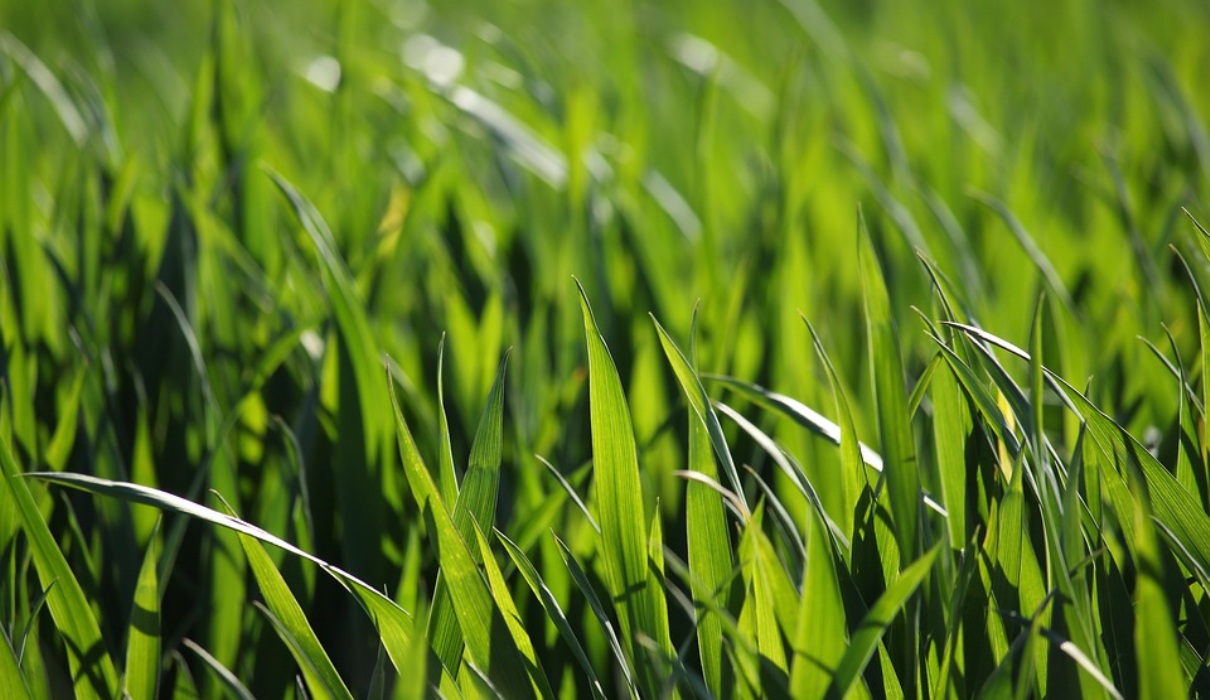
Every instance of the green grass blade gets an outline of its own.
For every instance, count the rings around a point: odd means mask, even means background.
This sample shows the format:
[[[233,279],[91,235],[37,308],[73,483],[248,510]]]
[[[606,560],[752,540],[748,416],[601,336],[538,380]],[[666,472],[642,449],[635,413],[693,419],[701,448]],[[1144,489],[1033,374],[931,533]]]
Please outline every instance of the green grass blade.
[[[438,481],[443,499],[447,502],[455,502],[458,496],[458,480],[453,455],[448,418],[445,403],[444,380],[444,361],[445,335],[443,334],[438,347],[437,392],[439,466]]]
[[[411,635],[412,623],[410,616],[389,598],[362,580],[327,562],[252,524],[166,492],[139,485],[102,479],[82,474],[33,472],[25,476],[84,490],[91,493],[186,515],[220,526],[282,549],[291,554],[314,563],[348,589],[359,601],[378,627],[380,636],[389,654],[398,667],[406,657],[407,642]]]
[[[503,396],[508,357],[507,352],[501,362],[476,433],[469,457],[468,468],[454,502],[453,521],[463,542],[473,543],[475,527],[489,528],[493,527],[498,495],[503,445]],[[457,668],[463,645],[458,621],[451,607],[444,581],[438,580],[433,603],[431,636],[438,657],[447,669]],[[479,549],[470,547],[471,556],[478,561]]]
[[[33,556],[34,563],[40,579],[47,584],[54,583],[46,601],[57,627],[67,643],[69,660],[72,671],[74,693],[81,698],[110,698],[120,694],[118,675],[101,634],[100,628],[86,597],[36,504],[7,443],[0,438],[0,474],[17,510]]]
[[[597,326],[584,290],[580,286],[581,304],[588,349],[591,432],[596,490],[601,529],[601,546],[608,588],[619,613],[623,645],[631,662],[636,660],[634,637],[641,632],[655,641],[668,657],[673,656],[669,635],[667,609],[659,604],[662,598],[653,587],[661,585],[649,573],[647,551],[648,539],[642,490],[639,478],[637,452],[630,412],[616,368]],[[641,689],[646,694],[657,695],[662,684],[650,664],[637,664]]]
[[[869,337],[872,378],[875,390],[880,437],[895,533],[902,564],[914,560],[921,549],[921,516],[920,507],[921,489],[913,437],[904,386],[904,376],[898,334],[895,326],[882,270],[875,256],[863,218],[859,212],[859,255],[864,294],[866,321]]]
[[[837,373],[815,329],[805,315],[800,314],[811,335],[816,352],[826,370],[833,392],[840,431],[841,468],[842,502],[849,505],[856,504],[867,482],[859,445],[859,441],[847,398]],[[846,538],[852,538],[855,518],[851,509],[847,508],[838,515],[837,525]]]
[[[938,543],[904,570],[867,612],[866,616],[854,632],[849,646],[838,664],[829,692],[830,696],[845,697],[857,682],[878,647],[884,633],[894,618],[904,607],[913,594],[929,573],[943,545]]]
[[[156,699],[161,665],[160,594],[157,572],[158,556],[157,537],[153,531],[138,577],[128,630],[124,679],[125,691],[132,700]]]
[[[478,569],[475,558],[462,538],[440,495],[439,491],[421,457],[400,410],[393,385],[389,383],[389,392],[395,416],[400,454],[413,495],[437,540],[438,558],[470,662],[485,673],[500,690],[511,697],[535,697],[534,688],[526,674],[527,664],[510,631],[501,611],[494,602],[488,586]]]
[[[521,549],[501,532],[496,531],[496,537],[503,545],[510,558],[549,617],[559,630],[561,639],[570,649],[589,681],[590,690],[594,698],[601,700],[605,698],[600,682],[575,630],[567,619],[558,602],[533,564]]]
[[[565,543],[557,535],[553,535],[561,556],[581,594],[585,598],[605,635],[615,659],[617,660],[631,698],[640,697],[627,655],[601,602],[597,596],[587,576]]]
[[[845,611],[839,587],[832,544],[822,519],[815,513],[808,521],[807,559],[803,574],[802,595],[796,629],[792,645],[793,653],[790,680],[790,691],[795,698],[823,698],[832,680],[832,676],[843,657],[848,636],[845,624]]]
[[[651,317],[659,336],[662,347],[694,413],[705,427],[716,458],[727,476],[735,493],[747,503],[740,479],[720,424],[698,375],[673,340],[655,318]]]
[[[18,664],[16,655],[6,633],[0,630],[0,697],[9,698],[20,700],[24,698],[31,698],[32,694],[21,669]]]
[[[317,638],[305,613],[266,551],[256,539],[248,535],[239,534],[240,542],[267,606],[267,616],[278,635],[287,646],[299,665],[312,695],[323,697],[352,699],[352,695]]]

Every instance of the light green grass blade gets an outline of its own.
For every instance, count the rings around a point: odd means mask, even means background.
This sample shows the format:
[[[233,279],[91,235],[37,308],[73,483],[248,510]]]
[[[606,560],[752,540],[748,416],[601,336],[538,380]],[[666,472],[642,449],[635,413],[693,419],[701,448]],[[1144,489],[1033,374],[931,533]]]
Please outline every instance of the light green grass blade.
[[[1170,608],[1165,589],[1165,576],[1159,541],[1146,501],[1146,487],[1132,478],[1135,493],[1134,530],[1134,548],[1138,561],[1138,577],[1135,595],[1135,632],[1136,662],[1140,685],[1140,698],[1162,698],[1185,697],[1189,691],[1189,680],[1181,665],[1178,644],[1177,613]]]
[[[17,662],[16,655],[10,643],[7,635],[4,631],[0,631],[0,697],[9,698],[20,700],[33,697],[27,684],[23,673]]]
[[[843,502],[847,507],[837,516],[837,525],[846,538],[852,538],[855,520],[852,508],[858,501],[861,493],[867,482],[856,429],[845,393],[837,373],[823,346],[819,336],[805,315],[800,314],[811,335],[816,352],[826,370],[833,393],[836,406],[836,413],[840,428],[841,476],[840,482],[842,487]]]
[[[840,592],[832,545],[824,523],[818,514],[808,514],[807,559],[803,574],[802,597],[792,647],[793,653],[790,680],[790,691],[793,696],[804,700],[824,697],[845,651],[848,636],[845,624],[845,612]]]
[[[593,697],[601,700],[605,698],[600,682],[592,665],[575,630],[567,619],[558,602],[535,567],[522,550],[502,533],[497,530],[495,534],[531,590],[559,631],[561,640],[569,647],[588,680]]]
[[[72,670],[74,693],[81,698],[109,698],[118,695],[120,686],[117,672],[103,640],[99,626],[84,592],[53,537],[5,441],[0,438],[0,474],[16,508],[30,547],[39,577],[46,584],[55,583],[47,598],[47,604],[58,629],[67,642],[69,662]]]
[[[753,512],[751,519],[747,522],[739,550],[747,589],[750,597],[745,601],[745,606],[751,605],[753,630],[762,665],[770,664],[783,673],[788,670],[782,637],[779,629],[771,580],[772,572],[768,570],[769,563],[762,554],[759,539],[763,522],[764,505],[763,500]]]
[[[730,481],[731,487],[741,499],[747,502],[740,479],[720,424],[698,375],[678,347],[655,317],[651,316],[659,336],[662,347],[694,413],[705,427],[716,458]]]
[[[455,502],[458,495],[458,480],[452,450],[450,431],[445,403],[444,384],[444,361],[445,335],[443,334],[438,347],[437,389],[439,468],[438,481],[443,499],[447,502]]]
[[[829,692],[830,696],[845,697],[857,682],[876,650],[888,626],[904,607],[913,594],[929,573],[941,549],[942,543],[938,543],[904,570],[873,605],[854,633],[850,644],[836,670]]]
[[[507,352],[502,360],[474,439],[469,457],[469,464],[454,504],[453,521],[464,542],[473,543],[475,527],[492,527],[494,523],[500,476],[503,444],[503,396],[508,357]],[[447,669],[456,669],[462,653],[463,642],[457,618],[450,604],[444,580],[438,579],[432,609],[431,635],[437,656]],[[472,558],[479,562],[479,549],[470,547]]]
[[[254,537],[240,533],[239,539],[267,606],[268,619],[299,665],[311,694],[318,697],[345,698],[352,700],[352,696],[318,639],[302,608],[261,544]],[[228,506],[232,518],[236,517]]]
[[[334,578],[356,596],[378,627],[383,644],[398,667],[406,657],[407,642],[411,635],[412,623],[410,616],[390,599],[363,581],[315,556],[252,524],[166,492],[134,484],[113,481],[80,474],[38,472],[26,476],[83,490],[92,493],[187,515],[228,529],[282,549],[291,554],[312,562]]]
[[[916,454],[904,386],[904,377],[898,333],[895,327],[883,274],[870,242],[863,218],[859,210],[859,255],[864,294],[866,321],[869,337],[872,379],[875,390],[881,444],[895,534],[902,563],[912,562],[920,551],[921,514],[919,506],[921,490]]]
[[[132,700],[151,700],[156,698],[161,666],[160,593],[157,573],[158,559],[157,532],[153,532],[138,577],[128,630],[124,679],[125,691]]]
[[[653,588],[661,584],[649,574],[647,549],[648,539],[634,434],[629,409],[616,368],[597,326],[584,290],[580,286],[581,304],[588,349],[591,432],[596,490],[601,529],[601,547],[609,590],[619,613],[624,648],[639,670],[639,687],[646,694],[657,695],[662,684],[650,664],[637,664],[634,636],[641,632],[655,641],[668,657],[673,656],[669,635],[667,609],[659,605],[661,598]]]
[[[721,496],[704,484],[690,479],[686,485],[686,530],[688,565],[692,576],[692,596],[697,606],[697,634],[704,681],[714,696],[723,697],[726,693],[724,682],[722,625],[713,611],[703,606],[703,601],[709,600],[725,610],[731,605],[731,573],[734,566],[731,542]],[[688,469],[718,479],[705,426],[697,417],[689,417]]]
[[[442,576],[448,587],[470,663],[486,674],[500,691],[511,697],[535,697],[535,691],[526,671],[530,669],[510,632],[500,610],[494,603],[490,592],[467,545],[460,535],[420,454],[399,408],[393,385],[389,383],[389,392],[395,416],[400,455],[413,495],[436,537]]]
[[[555,694],[549,685],[546,673],[536,653],[523,621],[486,538],[475,525],[474,533],[484,566],[489,588],[513,640],[524,659],[525,666],[540,698],[554,698]]]

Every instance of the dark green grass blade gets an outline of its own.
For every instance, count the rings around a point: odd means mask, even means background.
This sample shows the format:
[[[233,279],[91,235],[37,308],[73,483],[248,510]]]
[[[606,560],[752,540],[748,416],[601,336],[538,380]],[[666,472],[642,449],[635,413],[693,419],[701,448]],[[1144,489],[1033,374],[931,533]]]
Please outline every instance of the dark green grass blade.
[[[910,598],[929,573],[943,544],[939,543],[905,569],[868,611],[867,615],[853,633],[851,642],[836,670],[828,696],[845,697],[857,682],[876,650],[888,626],[904,607]]]
[[[634,637],[641,632],[655,641],[668,657],[673,656],[668,627],[667,609],[659,605],[661,598],[653,588],[661,584],[648,573],[648,537],[633,427],[627,402],[616,368],[597,326],[586,295],[580,287],[581,303],[588,350],[590,411],[595,480],[601,529],[601,546],[608,587],[619,613],[623,645],[631,662],[636,660]],[[650,664],[638,664],[640,689],[646,694],[657,695],[661,684]]]
[[[127,636],[124,682],[126,692],[132,700],[156,699],[161,664],[160,595],[157,572],[158,556],[157,535],[153,532],[138,577]]]
[[[120,694],[118,674],[101,635],[101,631],[87,598],[42,516],[6,442],[0,437],[0,473],[19,514],[40,579],[47,584],[54,583],[46,601],[51,614],[68,647],[68,656],[74,678],[73,689],[78,698],[109,698]]]
[[[859,211],[859,254],[864,294],[866,321],[869,337],[872,378],[875,390],[881,444],[895,534],[903,563],[913,561],[921,549],[920,479],[917,470],[916,453],[904,387],[904,377],[898,333],[895,327],[883,273],[872,248],[863,218]]]

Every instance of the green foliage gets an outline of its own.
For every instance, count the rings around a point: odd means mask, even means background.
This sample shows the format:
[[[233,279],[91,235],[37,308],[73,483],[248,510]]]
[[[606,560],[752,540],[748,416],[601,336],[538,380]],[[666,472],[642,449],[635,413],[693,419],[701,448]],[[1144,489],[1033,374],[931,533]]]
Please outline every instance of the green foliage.
[[[0,3],[0,697],[909,697],[1167,697],[1210,694],[1210,445],[1205,426],[1210,397],[1210,241],[1206,2],[1148,3],[781,0],[777,2],[350,2]]]

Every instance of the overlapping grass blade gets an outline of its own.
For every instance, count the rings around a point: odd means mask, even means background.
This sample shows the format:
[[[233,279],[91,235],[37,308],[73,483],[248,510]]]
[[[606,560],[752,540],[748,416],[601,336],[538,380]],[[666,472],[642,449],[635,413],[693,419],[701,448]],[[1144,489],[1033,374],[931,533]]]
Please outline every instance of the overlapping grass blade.
[[[158,559],[158,547],[156,543],[156,533],[152,535],[138,576],[127,635],[124,681],[125,693],[133,700],[156,699],[161,666],[160,591],[157,573]]]
[[[647,549],[648,537],[641,484],[639,480],[637,452],[629,409],[615,366],[598,328],[584,290],[580,287],[581,304],[588,349],[590,410],[595,481],[601,529],[601,546],[608,587],[619,614],[623,647],[632,663],[636,660],[634,638],[639,633],[647,635],[670,657],[674,656],[669,637],[667,609],[659,604],[663,598],[653,588],[661,584],[649,574]],[[658,694],[662,684],[650,664],[638,665],[640,687],[645,694]]]
[[[20,700],[33,697],[20,667],[15,653],[7,635],[0,630],[0,696]]]
[[[857,681],[878,647],[883,635],[893,619],[903,608],[930,571],[942,547],[942,543],[938,543],[904,570],[867,612],[866,616],[853,632],[850,645],[846,650],[837,667],[829,689],[829,696],[845,697]]]
[[[834,550],[824,523],[817,513],[808,517],[807,557],[803,572],[802,597],[792,644],[793,655],[791,660],[790,691],[795,698],[824,698],[844,652],[848,636],[845,624],[845,611],[840,591],[834,556]]]
[[[569,647],[588,680],[593,697],[603,700],[605,696],[595,670],[584,649],[575,630],[567,619],[558,602],[533,564],[521,549],[501,532],[496,531],[496,537],[503,545],[506,551],[531,590],[560,632],[561,640]]]
[[[0,472],[12,502],[15,506],[30,546],[39,578],[47,585],[54,582],[46,601],[57,627],[67,643],[69,660],[74,680],[73,689],[78,698],[108,698],[119,694],[118,675],[101,634],[100,628],[86,596],[38,508],[6,441],[0,437]]]
[[[166,492],[139,485],[102,479],[82,474],[37,472],[25,476],[84,490],[91,493],[186,515],[217,525],[282,549],[291,554],[314,563],[354,594],[378,626],[380,636],[392,659],[398,665],[406,658],[404,654],[411,634],[411,619],[408,613],[370,585],[337,567],[252,524]]]
[[[438,489],[422,459],[400,410],[393,385],[389,385],[389,393],[394,411],[401,459],[414,497],[437,539],[438,555],[443,579],[447,585],[470,663],[484,673],[500,691],[512,697],[535,697],[535,685],[540,689],[545,680],[531,679],[527,673],[540,673],[531,659],[528,664],[501,611],[494,602],[487,583],[480,574],[476,562],[440,496]]]
[[[904,386],[904,375],[898,335],[893,318],[883,273],[874,253],[864,219],[859,210],[859,255],[865,304],[865,313],[870,346],[871,369],[875,390],[880,437],[895,532],[902,563],[913,561],[921,550],[921,489],[915,448]]]

